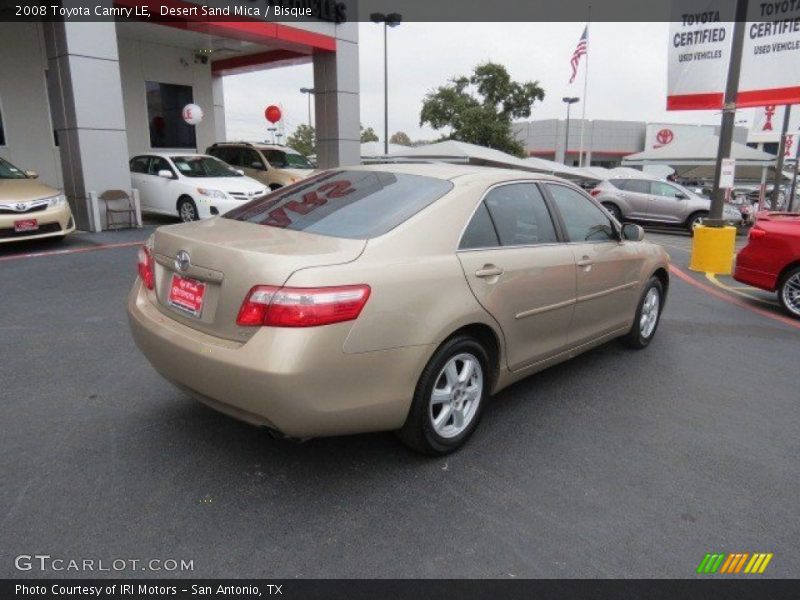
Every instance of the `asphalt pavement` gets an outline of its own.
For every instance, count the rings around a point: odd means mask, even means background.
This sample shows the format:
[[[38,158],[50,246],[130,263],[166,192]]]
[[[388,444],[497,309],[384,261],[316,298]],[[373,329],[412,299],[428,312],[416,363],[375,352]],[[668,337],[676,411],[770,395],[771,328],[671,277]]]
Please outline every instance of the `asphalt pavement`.
[[[475,436],[463,450],[445,458],[428,459],[409,452],[389,433],[313,440],[302,445],[270,439],[264,432],[221,415],[186,397],[158,376],[132,344],[125,313],[125,300],[136,273],[134,243],[149,234],[147,230],[74,236],[63,246],[45,242],[0,251],[0,363],[3,369],[0,390],[0,577],[82,576],[301,577],[692,577],[706,552],[774,552],[765,576],[793,577],[800,573],[800,404],[797,386],[800,331],[766,304],[753,311],[741,297],[688,270],[688,236],[648,232],[648,238],[663,243],[686,278],[673,275],[669,298],[656,338],[646,350],[635,353],[613,342],[516,384],[493,399]],[[15,556],[38,553],[69,560],[192,560],[192,572],[126,570],[119,572],[17,571]]]

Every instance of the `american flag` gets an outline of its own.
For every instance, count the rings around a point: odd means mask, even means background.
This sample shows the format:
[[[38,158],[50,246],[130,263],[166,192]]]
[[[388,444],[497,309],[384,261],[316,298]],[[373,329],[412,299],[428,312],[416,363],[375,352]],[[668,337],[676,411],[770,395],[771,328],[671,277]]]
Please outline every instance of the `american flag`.
[[[581,56],[587,54],[588,48],[588,24],[585,28],[573,53],[570,62],[572,73],[569,82],[570,84],[574,82],[577,74]]]

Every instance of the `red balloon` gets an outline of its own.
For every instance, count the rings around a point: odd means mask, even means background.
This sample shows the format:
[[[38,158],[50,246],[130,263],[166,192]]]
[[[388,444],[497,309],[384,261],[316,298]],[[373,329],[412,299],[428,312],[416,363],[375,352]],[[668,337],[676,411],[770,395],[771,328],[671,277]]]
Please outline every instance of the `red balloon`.
[[[266,108],[264,115],[269,122],[274,124],[280,120],[282,115],[281,111],[279,107],[275,105],[271,105]]]

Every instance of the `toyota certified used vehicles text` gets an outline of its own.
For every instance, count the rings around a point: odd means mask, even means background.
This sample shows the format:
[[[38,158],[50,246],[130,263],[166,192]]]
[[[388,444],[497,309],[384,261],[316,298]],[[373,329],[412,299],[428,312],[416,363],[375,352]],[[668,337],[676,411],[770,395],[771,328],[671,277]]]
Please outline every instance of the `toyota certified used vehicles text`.
[[[288,147],[271,144],[263,144],[244,142],[227,142],[215,144],[207,149],[207,153],[241,170],[247,175],[266,185],[272,191],[300,180],[312,174],[313,167],[305,156]]]
[[[65,196],[58,190],[36,181],[37,175],[34,171],[24,172],[0,157],[0,243],[24,240],[46,238],[62,239],[69,233],[75,230],[74,220]]]
[[[733,277],[738,281],[758,288],[777,293],[778,298],[785,310],[795,318],[800,318],[800,213],[763,212],[759,214],[755,223],[748,236],[748,243],[737,255]]]
[[[133,187],[139,190],[142,211],[170,215],[177,215],[182,221],[187,222],[222,214],[254,198],[265,195],[269,190],[263,185],[213,157],[205,155],[173,152],[175,153],[153,153],[136,156],[129,161]]]
[[[617,337],[636,349],[646,347],[654,337],[668,288],[668,258],[662,247],[642,241],[644,231],[635,224],[621,225],[579,188],[557,178],[505,170],[452,165],[410,164],[325,171],[206,222],[160,227],[139,253],[139,276],[129,296],[128,312],[135,342],[159,373],[196,398],[229,415],[297,438],[395,429],[406,444],[426,453],[445,453],[458,447],[474,431],[489,395],[528,375]]]
[[[693,192],[675,183],[643,178],[615,178],[603,181],[590,192],[619,221],[649,223],[684,227],[690,232],[710,214],[710,200]],[[726,203],[722,217],[732,225],[739,227],[742,223],[741,211]]]

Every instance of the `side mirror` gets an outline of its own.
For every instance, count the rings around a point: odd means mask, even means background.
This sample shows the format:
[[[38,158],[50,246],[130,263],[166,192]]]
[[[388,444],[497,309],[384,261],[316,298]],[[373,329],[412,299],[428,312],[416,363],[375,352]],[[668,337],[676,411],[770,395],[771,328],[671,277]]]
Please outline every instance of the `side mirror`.
[[[26,177],[32,179],[37,179],[39,176],[37,172],[32,170],[26,170],[25,173]]]
[[[250,168],[257,170],[264,170],[264,165],[259,161],[254,161],[249,164]]]
[[[624,240],[633,241],[641,241],[644,239],[645,235],[644,229],[640,226],[632,223],[627,223],[622,226],[622,236]]]
[[[234,170],[238,175],[242,176],[244,175],[244,171],[241,169],[234,169]]]
[[[165,169],[161,169],[163,170],[158,171],[158,176],[167,179],[173,179],[175,178],[173,174],[170,170]]]

